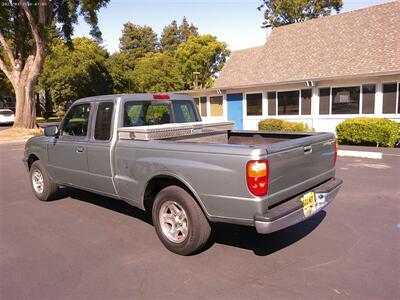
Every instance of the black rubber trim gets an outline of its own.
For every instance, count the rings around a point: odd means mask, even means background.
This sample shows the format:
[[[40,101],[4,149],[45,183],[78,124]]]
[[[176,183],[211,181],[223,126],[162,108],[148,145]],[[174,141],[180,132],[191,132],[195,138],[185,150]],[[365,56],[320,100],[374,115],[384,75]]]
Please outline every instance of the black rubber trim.
[[[265,214],[261,214],[255,215],[255,221],[266,222],[272,222],[293,212],[297,210],[302,208],[302,204],[300,200],[301,196],[309,192],[313,191],[316,193],[328,193],[330,192],[342,184],[343,181],[340,179],[334,178],[310,190],[304,192],[299,196],[294,197],[268,210]]]
[[[314,192],[317,193],[328,193],[330,192],[342,184],[344,182],[340,179],[334,178],[319,186],[313,189]]]

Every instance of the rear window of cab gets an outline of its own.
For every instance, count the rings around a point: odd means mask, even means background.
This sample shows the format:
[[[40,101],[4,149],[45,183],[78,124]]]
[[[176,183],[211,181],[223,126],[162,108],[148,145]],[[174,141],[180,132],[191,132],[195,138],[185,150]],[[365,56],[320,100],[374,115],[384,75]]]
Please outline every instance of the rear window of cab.
[[[189,101],[163,102],[158,103],[154,101],[129,101],[125,103],[124,110],[124,121],[123,126],[126,127],[145,126],[152,125],[158,125],[170,123],[183,123],[199,121],[193,106],[193,102]]]

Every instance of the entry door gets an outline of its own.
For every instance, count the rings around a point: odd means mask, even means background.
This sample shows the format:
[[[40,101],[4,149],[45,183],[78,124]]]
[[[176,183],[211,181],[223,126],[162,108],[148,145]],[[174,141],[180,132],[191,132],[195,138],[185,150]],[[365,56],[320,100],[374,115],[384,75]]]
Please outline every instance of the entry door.
[[[87,157],[88,137],[89,135],[88,128],[91,106],[88,102],[84,104],[73,105],[67,114],[60,129],[60,136],[53,139],[52,143],[48,143],[49,169],[50,173],[54,179],[58,182],[84,188],[88,188],[88,168]]]
[[[242,130],[243,128],[243,95],[242,93],[239,93],[235,94],[227,94],[228,116],[228,120],[230,121],[234,121],[235,123],[235,129]]]

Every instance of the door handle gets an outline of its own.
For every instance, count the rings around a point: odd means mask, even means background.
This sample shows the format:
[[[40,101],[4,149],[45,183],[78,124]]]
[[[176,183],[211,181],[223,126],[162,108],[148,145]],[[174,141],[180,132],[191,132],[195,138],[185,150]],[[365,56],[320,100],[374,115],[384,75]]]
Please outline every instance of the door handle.
[[[307,146],[303,147],[304,154],[311,154],[312,152],[312,146],[310,145],[311,146]]]
[[[84,147],[80,146],[78,146],[76,150],[77,153],[82,153],[84,151]]]

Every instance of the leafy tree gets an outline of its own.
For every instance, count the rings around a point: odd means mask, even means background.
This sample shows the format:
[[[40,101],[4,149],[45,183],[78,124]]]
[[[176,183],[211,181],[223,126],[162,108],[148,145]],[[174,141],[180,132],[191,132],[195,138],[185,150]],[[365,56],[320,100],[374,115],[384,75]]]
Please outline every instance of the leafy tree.
[[[259,11],[264,10],[264,16],[265,20],[263,23],[263,28],[275,27],[305,21],[305,20],[317,18],[330,15],[334,9],[338,13],[341,9],[343,5],[343,0],[262,0],[262,4],[258,7]]]
[[[122,35],[120,39],[120,50],[131,55],[136,59],[143,57],[150,52],[156,52],[158,47],[158,42],[157,35],[151,27],[147,26],[141,26],[128,22],[123,25]]]
[[[161,33],[160,44],[161,48],[163,51],[174,52],[181,41],[180,32],[178,28],[176,20],[173,20],[169,25],[164,28],[162,34]]]
[[[157,35],[150,26],[141,26],[128,22],[123,25],[122,34],[120,41],[120,51],[111,55],[106,64],[114,83],[114,87],[113,89],[114,93],[127,93],[132,91],[131,80],[131,74],[139,60],[147,54],[156,52],[158,48],[158,42]]]
[[[132,72],[131,76],[136,92],[161,92],[182,90],[184,85],[182,80],[180,71],[175,58],[170,55],[166,52],[161,53],[150,53],[140,60],[136,66],[135,70]]]
[[[73,33],[73,28],[78,19],[78,15],[82,15],[85,21],[91,25],[91,35],[100,40],[101,34],[97,25],[97,12],[109,2],[109,0],[76,0],[72,1],[56,0],[11,0],[0,3],[0,43],[6,55],[0,55],[0,68],[11,82],[16,94],[16,115],[14,127],[32,128],[36,126],[36,113],[34,93],[34,88],[41,73],[46,56],[47,45],[52,38],[51,34],[54,30],[54,23],[58,26],[62,37],[69,42]]]
[[[169,25],[165,27],[162,33],[160,40],[160,46],[163,51],[167,51],[171,53],[175,51],[179,44],[186,41],[190,36],[198,36],[198,29],[193,24],[189,24],[185,16],[178,28],[176,20],[173,20]]]
[[[134,70],[135,66],[139,60],[138,60],[133,56],[128,53],[124,52],[118,52],[113,54],[107,59],[106,64],[107,69],[112,77],[113,85],[113,93],[127,93],[131,92],[130,73]]]
[[[175,56],[180,65],[184,83],[184,89],[193,89],[194,74],[197,74],[197,79],[200,87],[203,88],[211,87],[218,72],[222,69],[227,57],[230,53],[225,43],[218,41],[213,35],[202,35],[198,36],[190,36],[186,42],[180,44],[175,52]]]
[[[5,95],[9,96],[9,95],[13,94],[13,89],[11,83],[2,71],[0,71],[0,95]]]
[[[180,42],[184,42],[191,36],[198,36],[198,28],[191,23],[192,24],[189,24],[186,18],[187,17],[184,17],[180,26],[179,27]]]
[[[63,106],[79,98],[101,94],[108,94],[112,93],[112,79],[105,66],[105,62],[108,54],[97,42],[87,38],[75,38],[71,41],[73,47],[69,47],[59,40],[52,48],[50,53],[46,58],[43,72],[39,80],[39,84],[44,90],[49,91],[53,103],[58,106]]]

